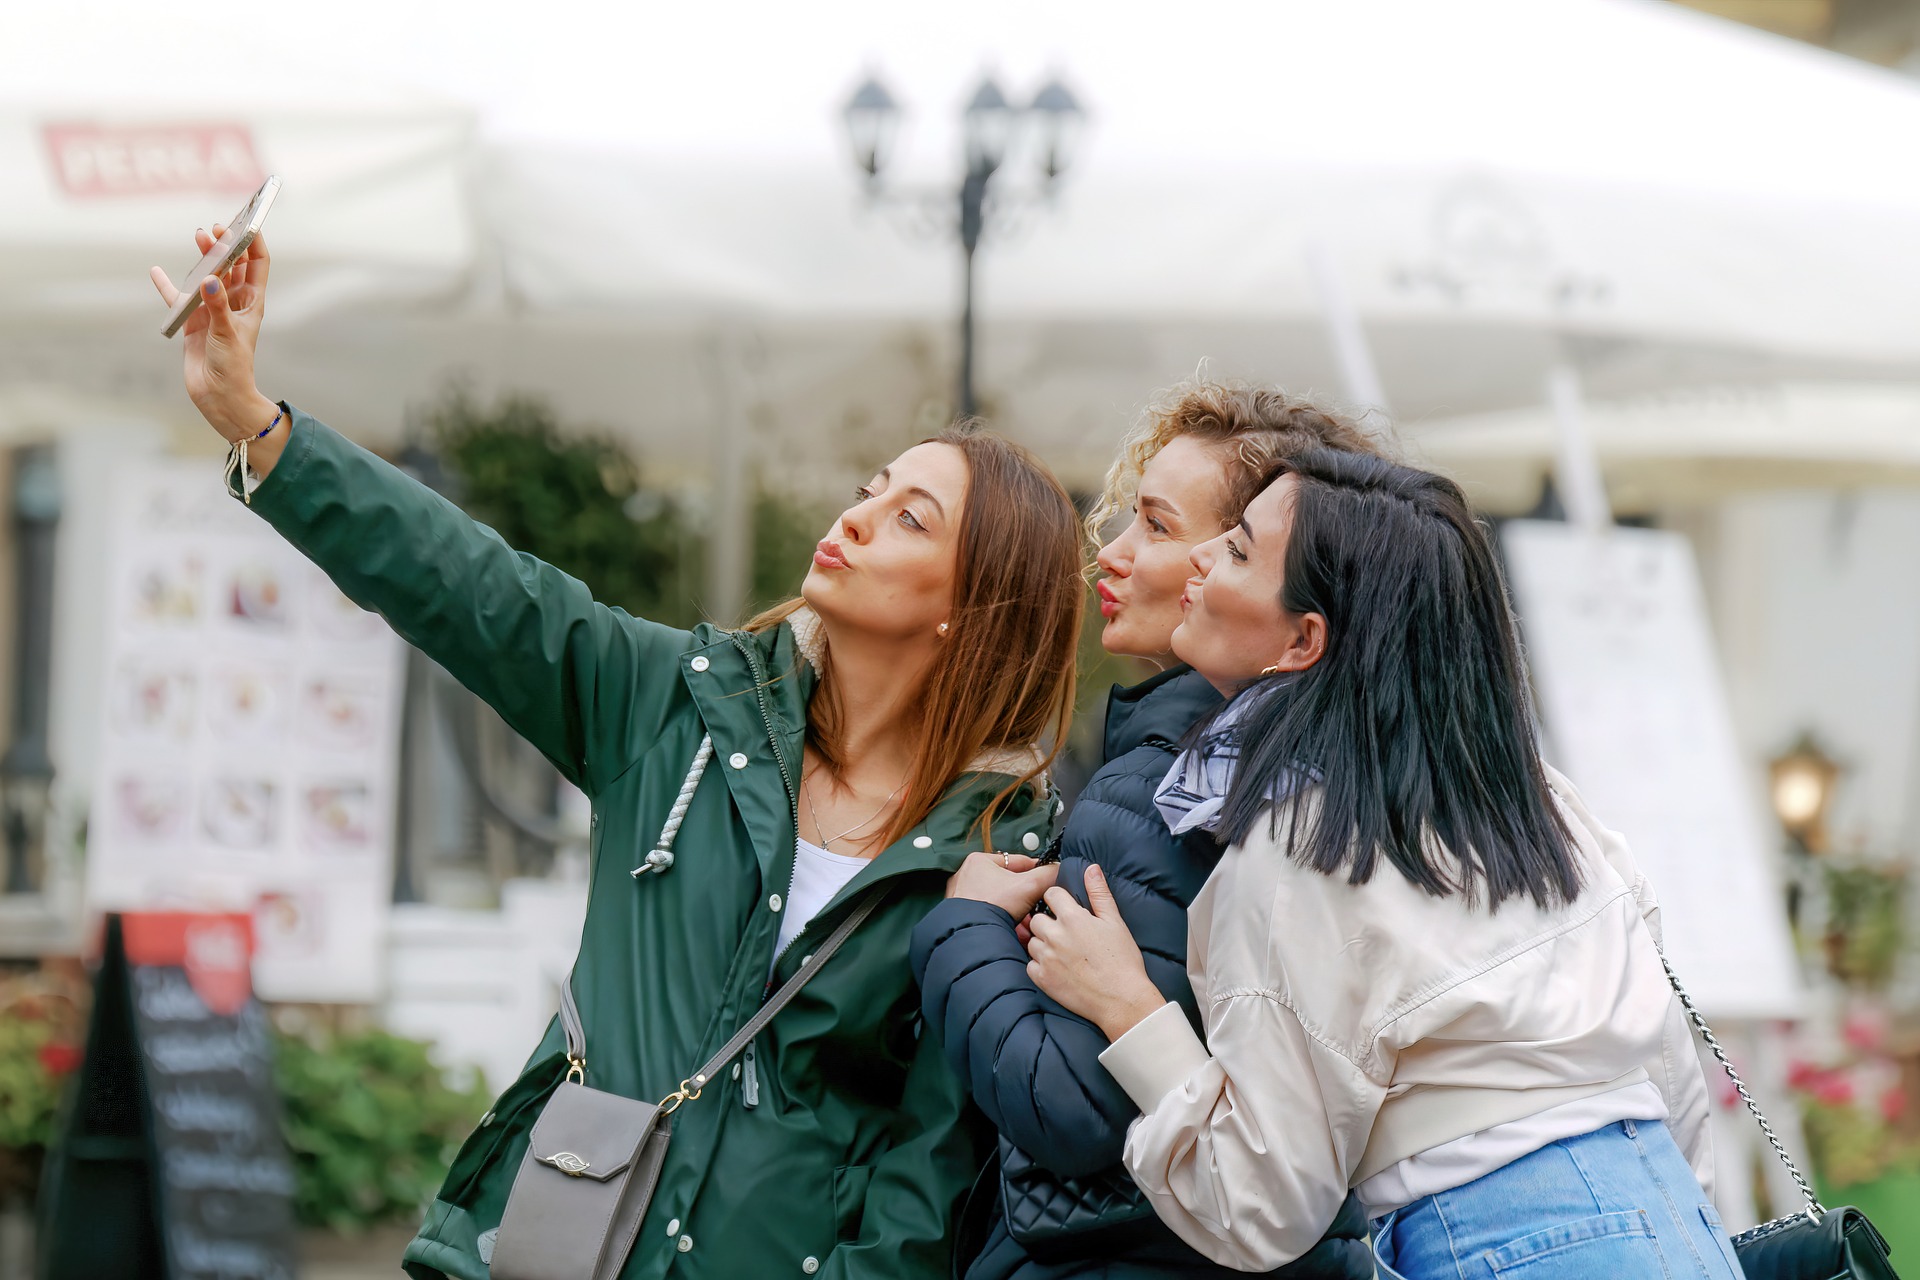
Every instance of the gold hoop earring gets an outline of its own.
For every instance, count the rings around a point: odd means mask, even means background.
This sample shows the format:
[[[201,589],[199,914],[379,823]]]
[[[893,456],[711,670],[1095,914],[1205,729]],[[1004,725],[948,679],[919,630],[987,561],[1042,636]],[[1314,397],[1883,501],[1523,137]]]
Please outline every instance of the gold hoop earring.
[[[937,625],[936,631],[938,635],[944,636],[948,633],[949,627],[949,623],[943,622]]]

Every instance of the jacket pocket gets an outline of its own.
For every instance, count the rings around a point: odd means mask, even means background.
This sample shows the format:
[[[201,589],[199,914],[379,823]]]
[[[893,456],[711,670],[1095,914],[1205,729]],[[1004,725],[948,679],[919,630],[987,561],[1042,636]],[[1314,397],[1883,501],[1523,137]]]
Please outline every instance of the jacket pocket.
[[[1645,1275],[1662,1274],[1665,1263],[1645,1211],[1631,1210],[1584,1218],[1532,1233],[1484,1254],[1495,1275],[1521,1271],[1540,1263],[1548,1263],[1559,1276]]]
[[[833,1192],[836,1240],[843,1243],[857,1240],[861,1231],[865,1199],[872,1175],[872,1166],[844,1166],[834,1169]]]
[[[503,1143],[527,1132],[538,1115],[544,1100],[558,1083],[564,1066],[564,1054],[556,1054],[532,1064],[498,1100],[462,1145],[450,1167],[438,1199],[465,1209],[478,1178],[492,1165]]]

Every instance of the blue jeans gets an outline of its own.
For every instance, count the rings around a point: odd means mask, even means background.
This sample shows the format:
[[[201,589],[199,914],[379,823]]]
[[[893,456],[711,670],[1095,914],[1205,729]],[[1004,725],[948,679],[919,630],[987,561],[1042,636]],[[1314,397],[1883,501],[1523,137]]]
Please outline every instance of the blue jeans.
[[[1423,1198],[1373,1221],[1375,1255],[1382,1278],[1412,1280],[1743,1280],[1737,1260],[1719,1218],[1663,1122],[1625,1120],[1580,1136],[1555,1142],[1467,1184]]]

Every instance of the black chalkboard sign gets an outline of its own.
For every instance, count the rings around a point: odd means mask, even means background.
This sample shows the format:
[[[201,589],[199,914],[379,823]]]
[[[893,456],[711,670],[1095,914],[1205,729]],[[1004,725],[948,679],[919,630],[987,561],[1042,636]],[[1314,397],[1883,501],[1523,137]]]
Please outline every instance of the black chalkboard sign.
[[[246,917],[157,914],[108,917],[84,1061],[43,1181],[38,1261],[41,1280],[100,1280],[103,1276],[163,1280],[294,1280],[293,1171],[280,1123],[266,1018],[246,979],[250,934]]]

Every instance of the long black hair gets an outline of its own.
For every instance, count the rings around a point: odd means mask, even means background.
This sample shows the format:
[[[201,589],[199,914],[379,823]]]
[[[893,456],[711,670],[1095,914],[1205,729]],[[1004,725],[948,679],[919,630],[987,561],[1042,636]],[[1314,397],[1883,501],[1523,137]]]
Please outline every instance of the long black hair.
[[[1265,816],[1278,838],[1282,814],[1289,814],[1291,856],[1320,872],[1367,883],[1382,855],[1408,880],[1436,897],[1459,892],[1476,901],[1483,881],[1490,908],[1523,892],[1541,906],[1572,901],[1581,887],[1570,832],[1552,799],[1537,749],[1514,621],[1489,531],[1472,513],[1460,489],[1444,477],[1367,455],[1311,448],[1276,465],[1267,483],[1289,474],[1296,478],[1280,603],[1293,614],[1318,613],[1327,620],[1327,651],[1313,667],[1245,690],[1235,724],[1240,755],[1217,830],[1223,842],[1238,842]],[[1298,787],[1291,802],[1270,800],[1303,772],[1323,783],[1318,821],[1301,824]]]

